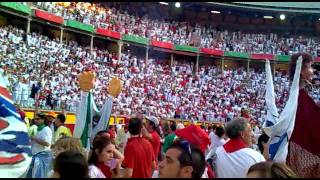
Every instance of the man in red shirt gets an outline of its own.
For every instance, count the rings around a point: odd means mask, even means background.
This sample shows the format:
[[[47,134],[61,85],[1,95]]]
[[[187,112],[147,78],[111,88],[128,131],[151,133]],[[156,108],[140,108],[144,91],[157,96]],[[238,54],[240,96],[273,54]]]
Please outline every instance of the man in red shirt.
[[[144,137],[149,140],[153,147],[154,154],[156,163],[156,165],[158,165],[158,161],[157,158],[159,153],[160,147],[160,137],[157,131],[156,130],[159,125],[159,121],[156,117],[152,116],[150,117],[145,117],[146,121],[147,120],[145,125],[142,129],[142,133],[143,137]]]
[[[124,175],[125,178],[151,178],[152,176],[152,171],[154,170],[155,166],[155,159],[152,146],[150,142],[141,136],[141,132],[143,125],[143,123],[141,119],[137,118],[133,118],[129,121],[129,125],[128,127],[130,135],[130,138],[129,138],[126,146],[124,151],[124,155],[125,157],[121,165],[125,168]]]

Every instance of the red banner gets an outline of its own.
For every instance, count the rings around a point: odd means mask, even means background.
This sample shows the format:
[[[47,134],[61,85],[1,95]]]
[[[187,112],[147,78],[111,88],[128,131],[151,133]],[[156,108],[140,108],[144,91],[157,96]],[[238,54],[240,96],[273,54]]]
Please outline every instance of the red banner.
[[[151,40],[150,43],[150,45],[157,47],[168,49],[173,49],[174,47],[172,43],[165,42],[153,40]]]
[[[117,39],[121,39],[121,34],[119,32],[111,31],[107,29],[99,28],[97,28],[96,31],[96,33],[101,35],[111,37]]]
[[[274,60],[274,58],[275,56],[271,54],[251,54],[250,59],[261,60],[269,59],[270,60]]]
[[[224,53],[225,52],[221,50],[217,50],[208,48],[201,48],[201,53],[212,55],[218,56],[222,56]]]
[[[64,22],[64,21],[63,17],[57,16],[53,14],[43,11],[37,10],[35,10],[35,16],[42,19],[56,23],[61,24],[65,23]]]
[[[255,25],[259,24],[262,24],[264,22],[262,18],[252,18],[251,20],[252,24],[257,24]]]
[[[314,61],[320,63],[320,57],[316,57],[315,56]]]
[[[250,18],[248,17],[241,17],[241,15],[238,19],[239,23],[244,24],[249,24],[250,22]]]
[[[211,14],[210,19],[211,20],[217,23],[219,22],[223,22],[222,21],[223,18],[221,14]]]
[[[225,16],[225,19],[224,19],[226,22],[235,23],[237,19],[237,17],[233,15],[229,15]]]
[[[276,21],[273,19],[263,19],[265,20],[265,24],[271,24],[269,25],[276,24]]]

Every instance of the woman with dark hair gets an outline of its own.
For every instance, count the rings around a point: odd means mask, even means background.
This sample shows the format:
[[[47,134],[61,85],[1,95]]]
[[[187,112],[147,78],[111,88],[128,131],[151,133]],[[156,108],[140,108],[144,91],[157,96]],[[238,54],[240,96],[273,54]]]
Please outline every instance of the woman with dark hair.
[[[67,151],[60,153],[55,160],[54,165],[54,174],[50,177],[55,178],[89,178],[88,173],[88,164],[85,157],[84,156],[81,152],[75,151]]]
[[[249,169],[247,174],[247,178],[297,178],[296,174],[284,163],[278,163],[269,161],[267,162],[262,162],[252,165]]]
[[[320,115],[320,106],[316,104],[314,100],[310,97],[308,93],[308,89],[312,88],[313,69],[312,66],[313,60],[312,56],[306,53],[299,53],[291,56],[290,69],[290,78],[292,82],[298,58],[302,55],[302,67],[300,76],[298,104],[294,128],[291,138],[289,142],[289,150],[287,158],[288,165],[296,172],[298,176],[306,178],[315,177],[320,177],[320,138],[318,134],[317,127],[320,127],[320,123],[319,119]]]
[[[90,178],[108,178],[115,177],[119,176],[120,167],[122,160],[123,162],[124,157],[115,147],[115,145],[111,143],[111,139],[105,136],[101,137],[98,137],[94,138],[93,142],[93,146],[91,154],[89,158],[89,174]]]

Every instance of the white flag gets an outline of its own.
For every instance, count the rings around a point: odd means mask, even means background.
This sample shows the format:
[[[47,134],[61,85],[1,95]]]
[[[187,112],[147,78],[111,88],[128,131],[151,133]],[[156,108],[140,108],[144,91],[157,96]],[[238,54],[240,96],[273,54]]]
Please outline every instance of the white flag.
[[[289,98],[284,109],[280,115],[278,122],[272,126],[264,128],[270,132],[270,145],[269,149],[270,157],[273,161],[280,162],[285,162],[288,152],[288,144],[294,128],[296,113],[298,104],[299,88],[300,75],[301,71],[302,61],[302,57],[300,56],[297,62],[295,73],[293,81],[290,91]],[[268,111],[273,108],[272,107],[268,107]]]
[[[270,61],[268,60],[267,59],[265,64],[266,72],[266,80],[267,78],[266,90],[265,99],[267,107],[267,117],[264,123],[263,127],[268,127],[273,125],[277,123],[279,119],[279,114],[276,106],[275,99],[274,87],[273,82],[271,70],[270,65]],[[265,128],[265,132],[269,137],[271,132],[266,129]]]

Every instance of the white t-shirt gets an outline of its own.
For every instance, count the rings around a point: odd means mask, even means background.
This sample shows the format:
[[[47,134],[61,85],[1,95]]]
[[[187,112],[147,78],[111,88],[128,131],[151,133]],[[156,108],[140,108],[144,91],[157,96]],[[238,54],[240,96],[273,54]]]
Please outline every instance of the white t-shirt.
[[[39,144],[34,141],[33,140],[31,144],[32,146],[32,154],[36,154],[40,152],[46,151],[50,151],[51,141],[52,143],[52,131],[50,127],[46,126],[46,127],[42,129],[42,130],[37,133],[35,137],[36,137],[50,144],[48,145],[50,146],[44,146]]]
[[[215,148],[213,147],[218,147],[225,144],[226,141],[225,140],[218,137],[214,132],[210,132],[209,135],[209,137],[211,141],[210,149]]]
[[[213,136],[210,136],[211,140],[211,143],[208,154],[206,156],[206,160],[207,160],[213,156],[216,152],[217,148],[224,145],[227,141],[225,139],[221,138],[220,138],[212,132],[214,134],[210,134]]]
[[[89,168],[89,178],[106,178],[102,171],[97,167],[94,165],[90,165]]]
[[[246,178],[247,176],[247,172],[251,166],[257,163],[265,161],[265,158],[258,152],[250,148],[244,148],[237,151],[231,153],[227,153],[224,148],[223,146],[218,147],[218,148],[216,152],[217,156],[216,163],[216,169],[217,177],[220,178]]]

